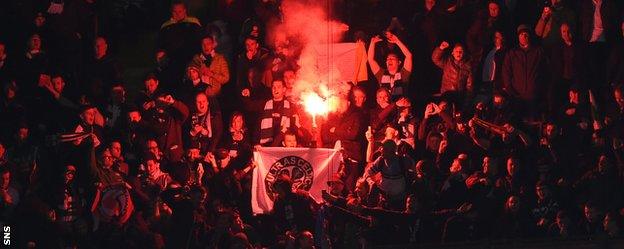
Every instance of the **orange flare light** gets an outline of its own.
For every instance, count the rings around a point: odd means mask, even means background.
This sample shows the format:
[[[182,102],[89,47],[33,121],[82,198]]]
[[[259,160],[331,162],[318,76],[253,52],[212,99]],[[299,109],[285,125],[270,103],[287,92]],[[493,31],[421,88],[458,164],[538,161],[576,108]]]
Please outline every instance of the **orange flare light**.
[[[303,94],[302,99],[306,112],[314,116],[317,115],[325,115],[329,112],[329,108],[328,104],[324,98],[313,92],[307,92]]]
[[[312,117],[312,127],[317,129],[316,115],[327,115],[329,111],[329,105],[326,99],[323,98],[314,92],[306,92],[302,94],[302,101],[305,109],[307,113],[309,113]]]

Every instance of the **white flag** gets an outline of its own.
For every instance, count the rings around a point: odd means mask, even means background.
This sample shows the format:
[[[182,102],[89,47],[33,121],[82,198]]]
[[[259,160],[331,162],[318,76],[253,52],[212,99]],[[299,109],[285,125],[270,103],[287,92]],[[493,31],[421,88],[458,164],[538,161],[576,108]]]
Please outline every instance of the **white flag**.
[[[251,200],[252,208],[254,214],[268,213],[272,210],[274,194],[272,190],[272,184],[281,175],[286,174],[290,177],[293,184],[293,189],[305,190],[310,193],[311,197],[318,202],[322,201],[321,191],[327,189],[327,183],[338,170],[342,159],[341,154],[338,149],[313,148],[293,148],[271,147],[263,147],[254,152],[254,159],[257,165],[253,172],[252,191],[252,196]]]

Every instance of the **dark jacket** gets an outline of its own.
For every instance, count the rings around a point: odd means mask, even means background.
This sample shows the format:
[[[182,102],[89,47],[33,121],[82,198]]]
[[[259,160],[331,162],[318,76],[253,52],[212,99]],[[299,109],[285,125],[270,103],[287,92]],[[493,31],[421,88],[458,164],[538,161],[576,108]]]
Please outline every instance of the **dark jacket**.
[[[236,90],[239,92],[246,87],[246,83],[248,79],[248,73],[251,68],[261,69],[265,67],[266,60],[269,56],[269,52],[266,48],[259,47],[257,53],[249,60],[246,55],[246,50],[237,56],[236,67]]]
[[[321,131],[324,147],[333,147],[336,141],[340,139],[342,147],[345,149],[346,156],[358,161],[362,160],[362,157],[359,139],[361,123],[361,116],[360,112],[355,111],[351,108],[341,115],[331,115],[328,119],[327,123],[322,127]],[[333,133],[329,131],[333,126],[335,129]]]
[[[48,74],[50,69],[50,61],[49,56],[46,52],[42,51],[35,54],[28,54],[21,59],[20,63],[15,70],[17,82],[18,87],[21,94],[26,97],[35,95],[40,92],[38,86],[39,78],[41,74]]]
[[[180,101],[176,100],[172,105],[164,107],[155,107],[151,109],[163,108],[163,112],[161,113],[157,110],[152,110],[157,113],[152,116],[151,120],[152,125],[157,127],[158,134],[157,139],[158,143],[161,147],[161,149],[167,158],[174,162],[180,161],[184,153],[182,137],[182,126],[188,117],[189,115],[189,110],[187,106]]]
[[[184,102],[188,106],[195,106],[195,101],[196,95],[200,93],[205,93],[208,87],[208,83],[201,80],[197,85],[193,85],[192,81],[188,79],[182,80],[174,91],[174,96]],[[160,89],[160,84],[159,87]]]
[[[138,122],[128,122],[127,127],[124,128],[122,132],[125,143],[123,148],[126,148],[126,151],[138,153],[142,153],[147,150],[146,144],[147,140],[151,138],[156,137],[157,132],[154,127],[148,119],[143,119]]]
[[[509,51],[506,56],[503,65],[503,80],[505,89],[510,95],[526,101],[537,100],[542,93],[546,83],[547,83],[544,71],[547,61],[541,48],[533,46],[529,46],[527,50],[517,47]]]
[[[157,87],[157,88],[154,92],[150,94],[145,90],[140,91],[138,94],[139,95],[134,98],[135,105],[141,110],[141,114],[145,114],[150,112],[147,110],[143,108],[144,104],[152,101],[157,102],[158,97],[159,97],[164,95],[164,93],[160,87]],[[180,98],[177,94],[176,96],[175,94],[176,98],[180,99]],[[193,105],[194,103],[194,98],[193,100]]]
[[[596,205],[606,210],[613,208],[613,206],[617,206],[620,201],[621,191],[620,185],[618,182],[617,171],[609,169],[604,172],[600,172],[597,168],[586,173],[573,185],[576,195],[581,200],[596,203]]]
[[[464,59],[458,63],[455,60],[452,56],[443,58],[443,53],[444,51],[439,48],[435,48],[432,54],[432,59],[434,64],[441,68],[443,73],[442,78],[441,84],[440,93],[451,91],[458,91],[462,92],[467,91],[473,91],[473,81],[471,67],[469,61]]]
[[[157,42],[158,48],[164,50],[175,65],[176,64],[185,65],[192,57],[194,53],[198,50],[200,43],[200,34],[201,26],[198,20],[189,16],[188,18],[177,23],[169,21],[162,25],[158,35]]]
[[[238,141],[233,139],[233,133],[229,127],[223,134],[219,147],[227,150],[231,153],[235,153],[234,160],[230,164],[232,168],[237,169],[243,169],[251,159],[253,155],[251,154],[253,153],[251,145],[251,136],[247,129],[244,131],[242,140]]]
[[[275,221],[276,227],[279,233],[283,233],[284,231],[296,229],[300,231],[313,229],[314,225],[313,208],[314,202],[308,194],[303,192],[298,191],[293,193],[287,193],[284,198],[275,200],[273,209],[271,214]]]
[[[373,131],[374,137],[376,141],[380,140],[384,137],[385,127],[394,120],[396,119],[397,112],[397,108],[396,104],[392,103],[386,107],[382,109],[379,105],[375,105],[375,106],[370,112],[370,125]]]
[[[505,239],[526,238],[534,235],[535,230],[535,226],[532,218],[530,214],[529,210],[521,207],[518,211],[514,212],[507,209],[503,211],[498,221],[499,225],[494,228],[493,232],[497,238]]]
[[[209,137],[204,135],[200,133],[193,136],[190,134],[195,124],[203,125],[207,130],[206,123],[203,116],[199,116],[197,113],[193,113],[189,121],[185,130],[186,134],[184,135],[185,139],[186,137],[190,140],[189,142],[200,142],[200,150],[203,152],[214,152],[219,144],[223,133],[223,124],[222,115],[219,109],[213,107],[214,102],[211,101],[209,113],[206,115],[210,115],[210,124],[211,136]]]
[[[93,58],[87,65],[83,74],[83,79],[86,89],[84,89],[91,97],[96,98],[95,101],[102,103],[108,96],[112,85],[116,83],[122,82],[122,76],[123,72],[121,67],[113,57],[107,54],[105,56],[99,59]]]
[[[583,68],[586,67],[586,63],[584,50],[582,46],[575,42],[569,48],[565,43],[561,42],[551,48],[552,49],[549,62],[552,69],[553,82],[556,83],[563,79],[565,80],[569,80],[571,84],[579,84],[585,82],[584,78],[585,76]],[[567,92],[568,88],[564,89],[559,89]],[[567,70],[570,73],[566,73]]]
[[[624,84],[624,41],[619,41],[612,49],[610,53],[608,62],[607,63],[607,80],[609,84],[613,85]]]
[[[233,139],[233,133],[231,129],[231,127],[226,127],[226,129],[224,133],[220,142],[222,144],[218,147],[223,148],[229,150],[234,150],[238,151],[240,150],[249,149],[251,146],[251,135],[249,131],[245,128],[243,132],[243,136],[242,140],[238,141]]]

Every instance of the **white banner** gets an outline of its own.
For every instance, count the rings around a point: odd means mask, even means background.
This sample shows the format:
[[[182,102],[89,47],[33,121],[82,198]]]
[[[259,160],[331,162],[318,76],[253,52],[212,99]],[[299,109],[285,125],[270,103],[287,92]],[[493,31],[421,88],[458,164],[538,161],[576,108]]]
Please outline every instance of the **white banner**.
[[[293,148],[271,147],[263,147],[254,152],[254,159],[257,165],[253,172],[252,191],[252,196],[251,200],[252,208],[254,214],[268,213],[273,209],[273,201],[274,195],[272,189],[272,184],[279,176],[284,174],[289,175],[293,184],[293,189],[305,190],[310,193],[311,197],[318,202],[322,201],[321,191],[327,189],[327,182],[338,170],[342,159],[341,154],[338,149],[314,148]]]

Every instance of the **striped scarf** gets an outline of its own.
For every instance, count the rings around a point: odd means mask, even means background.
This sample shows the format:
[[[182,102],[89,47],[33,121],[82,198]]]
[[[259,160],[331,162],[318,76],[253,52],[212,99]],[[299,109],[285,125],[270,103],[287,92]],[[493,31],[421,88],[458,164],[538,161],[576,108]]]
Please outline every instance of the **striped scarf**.
[[[260,144],[264,144],[273,141],[274,134],[273,127],[273,115],[274,105],[273,107],[274,101],[270,100],[266,102],[261,120],[260,127]],[[287,111],[290,109],[290,105],[289,101],[285,100],[283,102],[283,109],[280,114],[281,119],[280,123],[282,127],[289,128],[290,126],[290,118]]]
[[[406,94],[406,91],[405,86],[403,82],[402,76],[400,71],[392,75],[386,70],[385,74],[381,76],[380,85],[383,87],[385,87],[390,91],[393,102],[394,101],[398,100],[400,97]]]

